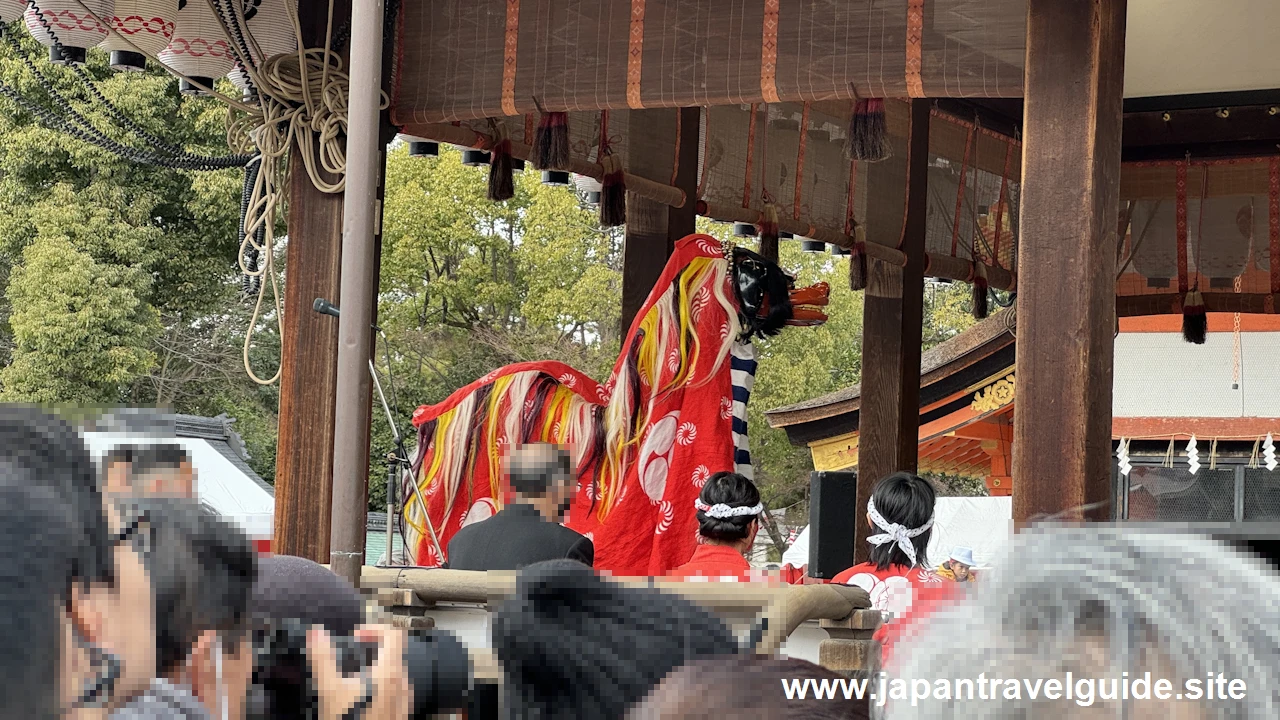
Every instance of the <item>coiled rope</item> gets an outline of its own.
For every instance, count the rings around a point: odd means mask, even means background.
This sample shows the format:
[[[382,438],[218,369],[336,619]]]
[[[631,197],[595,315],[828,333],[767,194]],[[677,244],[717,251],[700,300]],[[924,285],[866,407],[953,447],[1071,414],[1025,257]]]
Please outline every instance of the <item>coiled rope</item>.
[[[240,166],[246,166],[246,192],[242,194],[242,217],[238,263],[245,277],[245,289],[256,288],[258,296],[245,336],[242,358],[247,375],[257,384],[270,385],[280,378],[281,368],[266,380],[255,373],[248,355],[269,286],[278,330],[283,335],[283,312],[274,262],[275,226],[291,146],[297,144],[299,156],[312,184],[323,193],[337,193],[345,190],[345,143],[349,79],[340,58],[333,49],[334,0],[328,2],[324,48],[305,48],[296,4],[285,3],[294,32],[297,51],[256,61],[264,55],[248,28],[242,4],[231,0],[205,0],[220,22],[248,82],[257,94],[257,107],[231,99],[169,67],[122,36],[124,42],[171,73],[212,94],[231,110],[243,111],[242,117],[228,116],[227,142]],[[104,27],[111,27],[80,0],[75,1],[89,16]],[[392,0],[388,5],[388,18],[394,18],[399,2]],[[389,99],[382,93],[380,109],[388,107]],[[113,118],[120,119],[124,114],[108,109]],[[82,130],[76,137],[93,136]],[[269,276],[270,283],[263,282],[263,275]],[[11,94],[1,85],[0,93]]]

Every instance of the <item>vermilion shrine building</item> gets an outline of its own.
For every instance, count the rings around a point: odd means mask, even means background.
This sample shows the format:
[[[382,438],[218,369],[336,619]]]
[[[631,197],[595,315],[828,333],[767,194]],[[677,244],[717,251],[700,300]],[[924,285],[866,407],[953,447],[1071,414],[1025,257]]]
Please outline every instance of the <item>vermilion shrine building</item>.
[[[1280,376],[1273,360],[1280,351],[1280,319],[1264,316],[1212,314],[1205,346],[1191,345],[1182,339],[1178,319],[1172,316],[1124,318],[1116,338],[1112,438],[1117,453],[1124,444],[1131,472],[1124,474],[1116,457],[1112,514],[1115,519],[1202,522],[1267,521],[1280,517],[1280,475],[1265,468],[1265,437],[1270,433],[1280,434]],[[1013,421],[1018,405],[1015,361],[1016,324],[1005,310],[924,354],[922,358],[918,470],[984,478],[990,495],[1016,494],[1012,473]],[[854,387],[767,413],[771,426],[785,430],[793,443],[809,447],[816,471],[855,470],[858,459],[859,388]],[[1195,436],[1199,467],[1192,473],[1186,447]]]

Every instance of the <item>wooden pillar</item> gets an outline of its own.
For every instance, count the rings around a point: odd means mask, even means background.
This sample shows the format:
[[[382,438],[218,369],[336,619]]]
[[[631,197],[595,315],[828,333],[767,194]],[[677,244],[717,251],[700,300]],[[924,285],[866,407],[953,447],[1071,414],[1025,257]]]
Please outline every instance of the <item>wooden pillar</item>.
[[[1105,503],[1085,517],[1100,519],[1110,517],[1111,477],[1110,471],[1116,255],[1126,0],[1030,0],[1028,7],[1026,79],[1019,247],[1018,339],[1016,352],[1017,410],[1014,415],[1013,479],[1014,483],[1013,515],[1016,523],[1094,503]]]
[[[873,259],[868,259],[868,282],[864,297],[862,367],[857,506],[850,510],[856,514],[855,562],[866,561],[868,554],[865,508],[875,484],[884,477],[898,471],[916,471],[918,456],[919,405],[925,236],[926,226],[929,123],[931,107],[928,100],[911,100],[907,160],[906,212],[899,245],[909,259],[905,268]]]
[[[671,127],[671,133],[655,142],[629,148],[626,168],[644,174],[644,167],[674,155],[677,159],[674,185],[684,190],[687,199],[683,207],[675,208],[628,192],[626,233],[624,243],[621,333],[624,339],[636,314],[644,303],[671,255],[676,241],[695,231],[698,172],[698,157],[700,108],[631,111],[630,123],[652,123],[652,127]]]
[[[338,322],[333,318],[310,310],[316,297],[337,303],[339,285],[343,194],[325,194],[316,189],[304,169],[296,145],[290,157],[290,173],[287,259],[288,279],[285,285],[278,431],[273,552],[301,556],[323,564],[329,561],[332,460]],[[309,47],[323,46],[327,7],[316,3],[304,3],[298,8],[304,43]],[[350,0],[338,0],[334,10],[336,27],[350,14]]]

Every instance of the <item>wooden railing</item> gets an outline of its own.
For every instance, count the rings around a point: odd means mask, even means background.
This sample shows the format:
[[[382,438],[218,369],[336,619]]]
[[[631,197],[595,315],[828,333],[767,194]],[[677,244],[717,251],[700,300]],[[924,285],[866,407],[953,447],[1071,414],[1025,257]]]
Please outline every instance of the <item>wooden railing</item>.
[[[869,595],[860,588],[841,585],[791,585],[773,586],[761,583],[678,582],[639,578],[633,579],[615,578],[611,580],[624,586],[654,588],[686,598],[712,611],[733,618],[766,618],[765,633],[755,651],[766,654],[778,652],[789,635],[805,622],[817,620],[829,636],[819,644],[819,662],[827,668],[850,675],[878,668],[879,645],[871,638],[881,622],[880,614],[870,608]],[[453,570],[380,568],[368,566],[363,568],[361,587],[375,595],[397,624],[408,627],[430,627],[435,623],[431,615],[446,611],[440,603],[459,603],[493,607],[516,591],[516,572],[487,573]],[[476,652],[478,677],[496,673],[496,666],[488,652]]]

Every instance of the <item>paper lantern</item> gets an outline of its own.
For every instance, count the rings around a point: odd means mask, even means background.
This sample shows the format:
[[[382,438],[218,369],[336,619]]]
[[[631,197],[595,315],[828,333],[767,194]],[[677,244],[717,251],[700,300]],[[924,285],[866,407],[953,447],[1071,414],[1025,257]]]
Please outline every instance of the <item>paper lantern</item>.
[[[173,37],[178,0],[115,0],[113,15],[105,18],[113,30],[99,46],[110,53],[110,64],[113,69],[125,71],[144,71],[147,55],[158,56],[168,45]]]
[[[87,48],[98,46],[109,35],[107,27],[97,21],[94,15],[105,20],[114,14],[114,0],[85,0],[83,6],[76,0],[37,0],[28,7],[23,16],[29,31],[42,44],[50,48],[50,62],[57,64],[84,64]],[[86,6],[92,13],[86,12]]]
[[[203,0],[179,0],[173,36],[168,45],[158,56],[160,61],[172,69],[189,77],[207,87],[213,88],[214,79],[231,71],[234,66],[235,59],[221,25],[209,4]],[[184,94],[197,95],[205,94],[203,90],[184,80],[180,84],[180,89]]]
[[[243,0],[243,11],[248,31],[255,41],[263,56],[258,57],[252,43],[248,43],[251,52],[255,53],[254,62],[260,66],[267,60],[278,55],[295,52],[297,48],[296,38],[292,17],[296,14],[297,0]],[[237,63],[236,68],[227,76],[235,86],[245,91],[249,90],[249,76]],[[292,2],[293,8],[289,8],[288,2]]]
[[[21,0],[0,0],[0,23],[8,24],[23,17],[27,7],[26,1]]]

